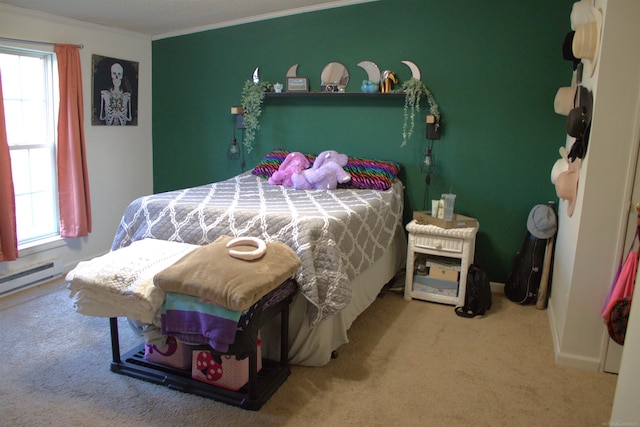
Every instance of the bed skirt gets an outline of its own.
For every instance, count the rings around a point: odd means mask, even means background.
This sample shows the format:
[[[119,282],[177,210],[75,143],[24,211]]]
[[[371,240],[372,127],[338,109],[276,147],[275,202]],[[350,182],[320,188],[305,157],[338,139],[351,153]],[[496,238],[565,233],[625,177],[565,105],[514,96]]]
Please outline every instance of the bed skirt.
[[[392,280],[398,272],[404,265],[406,258],[406,237],[403,231],[399,231],[396,235],[393,243],[378,261],[359,275],[351,282],[353,293],[350,303],[343,309],[334,315],[311,328],[306,314],[308,301],[299,292],[294,298],[289,311],[289,363],[306,366],[323,366],[331,360],[332,353],[342,345],[349,342],[347,331],[358,316],[368,307],[372,304],[385,284]],[[263,357],[272,360],[279,360],[280,355],[279,342],[280,329],[278,319],[273,319],[262,326],[261,332],[263,341]]]

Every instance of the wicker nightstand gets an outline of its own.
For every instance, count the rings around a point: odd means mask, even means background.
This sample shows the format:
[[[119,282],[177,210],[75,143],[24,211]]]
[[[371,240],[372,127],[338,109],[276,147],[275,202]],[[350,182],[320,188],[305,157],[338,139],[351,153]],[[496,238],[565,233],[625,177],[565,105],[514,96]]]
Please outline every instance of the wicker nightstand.
[[[407,255],[405,291],[404,300],[418,299],[460,306],[464,305],[466,287],[467,273],[469,266],[474,261],[475,237],[479,227],[445,229],[432,225],[417,224],[414,219],[405,227],[409,233]],[[416,258],[420,261],[420,272],[416,271]]]

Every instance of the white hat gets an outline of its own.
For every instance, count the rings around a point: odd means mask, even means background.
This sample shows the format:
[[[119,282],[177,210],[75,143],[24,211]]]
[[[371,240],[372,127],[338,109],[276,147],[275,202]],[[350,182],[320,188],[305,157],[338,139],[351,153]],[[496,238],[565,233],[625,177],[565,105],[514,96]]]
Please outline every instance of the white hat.
[[[554,164],[551,171],[551,182],[555,185],[557,181],[560,174],[568,170],[569,166],[569,164],[566,159],[558,159]]]
[[[584,66],[584,74],[590,77],[593,76],[596,67],[599,54],[602,23],[602,12],[590,6],[592,18],[587,22],[580,25],[576,28],[572,43],[572,51],[574,56],[581,59]]]
[[[555,185],[559,176],[564,172],[568,170],[569,166],[568,153],[566,147],[562,146],[559,149],[559,153],[561,158],[556,161],[553,166],[551,172],[551,182]]]
[[[593,0],[583,0],[573,3],[572,10],[570,15],[571,29],[574,31],[580,26],[587,23],[593,19],[593,17],[591,9],[594,7]]]

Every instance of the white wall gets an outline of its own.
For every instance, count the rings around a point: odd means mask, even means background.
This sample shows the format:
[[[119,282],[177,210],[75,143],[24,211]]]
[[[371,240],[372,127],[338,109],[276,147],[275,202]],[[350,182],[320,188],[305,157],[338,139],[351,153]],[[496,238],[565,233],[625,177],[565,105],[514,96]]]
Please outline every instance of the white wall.
[[[84,124],[92,206],[93,231],[87,238],[65,239],[60,247],[25,256],[21,252],[18,261],[0,263],[0,274],[18,271],[24,267],[44,259],[58,258],[62,260],[67,270],[73,267],[78,261],[100,255],[109,250],[115,231],[125,207],[135,198],[152,192],[152,139],[151,106],[151,37],[59,18],[44,14],[36,14],[21,9],[0,4],[0,36],[5,37],[59,43],[83,44],[81,51],[85,120]],[[138,125],[122,127],[91,126],[92,54],[139,62],[139,72]],[[40,49],[49,49],[42,46],[36,46]]]
[[[557,363],[598,371],[603,365],[608,340],[600,313],[619,260],[623,255],[623,243],[630,206],[630,200],[638,146],[638,103],[640,99],[640,51],[634,47],[635,40],[640,39],[640,27],[636,24],[640,13],[640,2],[629,0],[595,0],[604,13],[602,48],[595,76],[584,78],[584,85],[592,89],[594,96],[593,119],[588,153],[582,165],[576,209],[571,219],[566,214],[566,203],[560,203],[559,227],[549,312]]]

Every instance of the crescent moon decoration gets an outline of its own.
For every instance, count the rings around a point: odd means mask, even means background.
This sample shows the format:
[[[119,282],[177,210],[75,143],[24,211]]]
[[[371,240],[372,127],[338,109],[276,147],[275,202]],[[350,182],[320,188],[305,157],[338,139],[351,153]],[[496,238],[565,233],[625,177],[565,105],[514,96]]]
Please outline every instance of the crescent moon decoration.
[[[286,74],[286,77],[297,77],[297,68],[299,64],[295,64],[290,67]]]
[[[381,83],[380,82],[381,73],[379,68],[374,62],[368,61],[360,61],[357,65],[362,68],[366,71],[368,76],[368,80],[369,80],[377,84]]]
[[[259,84],[260,81],[259,76],[259,67],[256,67],[253,73],[252,79],[254,84],[256,85]]]
[[[401,62],[409,67],[412,73],[412,77],[416,79],[416,80],[420,80],[421,78],[421,74],[420,70],[416,64],[410,61],[406,60],[402,61]]]

